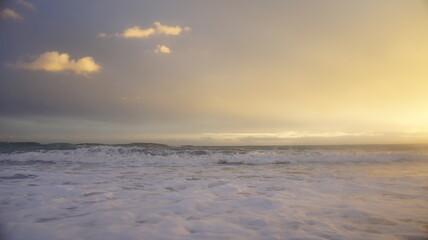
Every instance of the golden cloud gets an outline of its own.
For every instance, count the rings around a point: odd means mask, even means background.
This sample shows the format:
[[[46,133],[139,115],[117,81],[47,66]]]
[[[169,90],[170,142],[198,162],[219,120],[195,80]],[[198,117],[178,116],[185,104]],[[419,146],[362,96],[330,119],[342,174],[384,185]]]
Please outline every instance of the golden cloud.
[[[146,38],[154,34],[155,34],[155,29],[152,28],[142,29],[138,26],[136,26],[127,29],[121,34],[118,35],[121,36],[125,38]]]
[[[168,54],[171,52],[170,48],[164,45],[158,45],[156,49],[155,48],[155,53],[159,53]]]
[[[46,52],[40,55],[30,62],[18,62],[15,64],[10,64],[10,66],[22,69],[35,70],[41,70],[51,72],[56,72],[71,71],[75,73],[84,75],[100,71],[101,67],[100,65],[96,63],[92,57],[84,57],[76,60],[70,59],[69,54],[65,53],[61,53],[54,51]]]
[[[163,25],[159,22],[154,22],[154,24],[156,27],[156,31],[158,34],[171,35],[178,35],[183,31],[189,31],[192,29],[189,27],[183,27],[183,28],[179,26],[171,26]]]
[[[154,22],[154,27],[146,28],[145,29],[140,27],[141,26],[136,26],[129,28],[125,29],[122,33],[118,33],[110,35],[109,34],[101,33],[98,34],[97,37],[104,38],[113,36],[127,38],[145,38],[149,37],[153,35],[180,35],[182,32],[187,31],[191,31],[191,28],[186,26],[184,27],[178,26],[173,26],[163,25],[159,22]]]

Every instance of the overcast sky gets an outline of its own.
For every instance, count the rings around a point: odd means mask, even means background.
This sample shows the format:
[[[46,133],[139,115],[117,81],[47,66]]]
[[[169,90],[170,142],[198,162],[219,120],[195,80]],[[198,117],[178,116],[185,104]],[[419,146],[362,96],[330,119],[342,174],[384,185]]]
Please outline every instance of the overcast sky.
[[[428,143],[428,1],[406,0],[318,1],[314,0],[276,1],[224,0],[208,1],[72,0],[13,0],[0,2],[0,141],[79,142],[158,142],[177,145],[183,144],[216,145],[392,143]]]

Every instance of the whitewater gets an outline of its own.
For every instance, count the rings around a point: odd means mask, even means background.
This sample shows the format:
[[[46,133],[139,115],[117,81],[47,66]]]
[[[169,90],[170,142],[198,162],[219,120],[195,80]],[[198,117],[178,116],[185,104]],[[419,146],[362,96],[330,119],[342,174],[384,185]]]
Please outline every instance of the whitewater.
[[[81,239],[107,240],[112,239],[146,239],[150,240],[199,239],[261,239],[318,240],[322,239],[428,240],[428,145],[287,146],[207,147],[186,146],[176,147],[157,144],[128,144],[122,145],[78,144],[0,143],[0,239],[10,240]]]

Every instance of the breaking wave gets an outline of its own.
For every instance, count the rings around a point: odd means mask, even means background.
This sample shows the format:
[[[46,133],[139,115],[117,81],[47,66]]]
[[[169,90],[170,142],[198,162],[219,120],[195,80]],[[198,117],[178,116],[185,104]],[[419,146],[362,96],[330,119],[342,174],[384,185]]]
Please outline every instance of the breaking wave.
[[[191,146],[174,147],[160,144],[148,143],[140,143],[116,145],[94,144],[78,144],[58,143],[54,144],[22,143],[1,143],[0,148],[0,165],[61,164],[81,162],[82,163],[95,163],[111,165],[166,166],[187,166],[224,165],[256,165],[279,164],[306,164],[329,163],[368,163],[404,161],[419,161],[428,159],[428,146],[424,145],[371,145],[349,146],[255,146],[233,147],[217,147],[209,146],[205,147]]]

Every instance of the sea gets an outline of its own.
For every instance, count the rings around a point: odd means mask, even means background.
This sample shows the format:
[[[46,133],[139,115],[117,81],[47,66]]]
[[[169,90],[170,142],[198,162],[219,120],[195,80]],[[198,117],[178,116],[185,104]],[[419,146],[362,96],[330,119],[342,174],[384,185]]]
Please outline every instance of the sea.
[[[149,143],[117,144],[77,144],[59,143],[51,144],[2,142],[0,146],[0,240],[54,240],[59,239],[88,240],[132,239],[157,240],[219,239],[314,240],[428,240],[428,145],[368,145],[310,146],[173,146]]]

